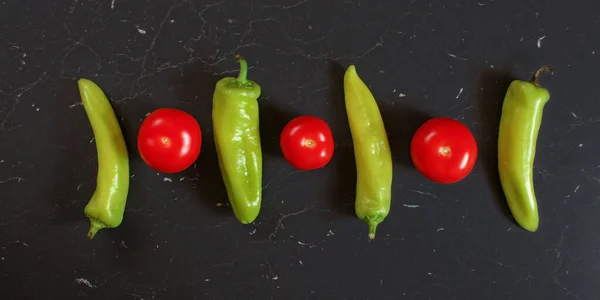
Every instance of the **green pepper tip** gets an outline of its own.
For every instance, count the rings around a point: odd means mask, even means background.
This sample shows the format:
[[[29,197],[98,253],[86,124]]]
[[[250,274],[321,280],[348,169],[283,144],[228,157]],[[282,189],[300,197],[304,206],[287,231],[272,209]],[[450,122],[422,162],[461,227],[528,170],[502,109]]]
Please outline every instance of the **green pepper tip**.
[[[522,218],[518,220],[517,221],[517,222],[521,227],[530,232],[535,232],[538,230],[539,224],[539,218],[524,219]]]
[[[369,220],[368,223],[369,229],[369,233],[368,235],[370,240],[372,240],[375,238],[377,226],[378,226],[378,222],[374,220]]]
[[[105,228],[106,226],[103,224],[95,220],[91,219],[90,220],[90,228],[87,235],[89,239],[93,239],[97,232],[101,229]]]
[[[356,69],[355,65],[351,65],[347,68],[347,72],[351,72],[356,73]]]
[[[84,85],[89,82],[91,82],[87,79],[85,78],[81,78],[76,82],[78,83],[78,87],[81,89],[83,85]]]

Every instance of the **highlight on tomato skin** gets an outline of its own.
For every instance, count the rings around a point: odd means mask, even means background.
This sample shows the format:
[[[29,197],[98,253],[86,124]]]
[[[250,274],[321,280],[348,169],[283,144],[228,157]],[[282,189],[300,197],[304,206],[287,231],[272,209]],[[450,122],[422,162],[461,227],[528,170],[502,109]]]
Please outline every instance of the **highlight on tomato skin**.
[[[143,161],[149,166],[157,171],[165,173],[175,173],[183,171],[192,165],[198,157],[201,149],[202,137],[201,129],[195,118],[186,112],[177,109],[169,108],[161,108],[154,111],[145,118],[140,127],[138,134],[138,150]]]
[[[294,167],[300,170],[313,170],[321,168],[329,163],[334,153],[334,142],[331,130],[328,124],[323,120],[317,117],[311,116],[299,116],[290,121],[283,129],[280,138],[280,148],[285,159]]]
[[[430,180],[440,183],[447,184],[455,183],[462,180],[472,171],[478,156],[478,149],[476,141],[470,129],[462,123],[456,120],[446,117],[437,117],[429,120],[420,126],[412,138],[410,153],[415,168],[423,175]]]

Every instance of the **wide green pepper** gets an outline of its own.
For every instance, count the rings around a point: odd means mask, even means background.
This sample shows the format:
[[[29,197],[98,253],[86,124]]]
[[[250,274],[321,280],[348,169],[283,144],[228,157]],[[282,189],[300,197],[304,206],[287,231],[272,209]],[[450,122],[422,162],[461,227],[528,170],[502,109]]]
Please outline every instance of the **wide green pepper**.
[[[78,85],[83,105],[94,133],[98,159],[98,168],[96,189],[84,211],[91,224],[87,235],[91,240],[100,229],[118,227],[123,219],[129,188],[129,158],[124,138],[113,109],[109,101],[102,90],[92,81],[85,79],[79,79]]]
[[[539,223],[538,207],[533,182],[533,165],[535,157],[537,140],[542,118],[543,110],[550,97],[548,90],[540,86],[537,81],[541,71],[552,71],[552,66],[544,66],[535,73],[531,81],[514,80],[510,85],[504,99],[499,129],[498,146],[498,167],[502,187],[512,214],[519,225],[529,231],[534,232],[538,229]]]
[[[238,78],[228,77],[222,79],[217,82],[213,97],[213,108],[212,112],[214,136],[219,165],[230,203],[237,219],[244,225],[253,222],[258,215],[261,207],[262,187],[262,155],[259,128],[259,108],[257,100],[261,93],[261,87],[255,82],[247,79],[247,62],[239,56],[235,58],[241,64]]]
[[[374,239],[378,224],[384,221],[390,210],[393,167],[391,152],[386,131],[377,103],[369,89],[357,74],[355,66],[351,65],[345,73],[344,80],[345,105],[352,137],[357,171],[357,182],[355,206],[356,215],[369,226],[369,238]]]

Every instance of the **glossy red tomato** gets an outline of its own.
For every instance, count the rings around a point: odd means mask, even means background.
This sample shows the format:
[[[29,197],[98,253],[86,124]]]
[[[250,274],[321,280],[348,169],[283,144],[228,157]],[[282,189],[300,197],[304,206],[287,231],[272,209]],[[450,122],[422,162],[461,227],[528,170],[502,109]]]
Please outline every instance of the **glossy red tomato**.
[[[202,137],[200,126],[194,117],[187,113],[178,109],[166,108],[160,108],[151,113],[142,123],[138,133],[138,149],[142,158],[149,166],[158,171],[165,173],[174,173],[182,171],[192,165],[199,155],[201,147]]]
[[[418,171],[431,180],[436,182],[448,184],[458,182],[467,176],[473,168],[477,158],[478,151],[476,141],[468,127],[456,120],[443,117],[431,119],[424,123],[417,131],[413,137],[411,143],[411,156],[414,164]]]
[[[281,134],[280,141],[280,146],[284,157],[291,165],[300,170],[312,170],[320,168],[328,164],[332,157],[334,152],[334,142],[330,128],[326,122],[319,118],[312,116],[301,116],[292,120],[286,125]]]

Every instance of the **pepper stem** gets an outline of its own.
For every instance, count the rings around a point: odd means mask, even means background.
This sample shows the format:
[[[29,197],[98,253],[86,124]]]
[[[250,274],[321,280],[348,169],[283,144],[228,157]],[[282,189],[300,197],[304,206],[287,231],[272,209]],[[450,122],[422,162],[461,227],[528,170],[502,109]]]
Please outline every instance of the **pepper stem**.
[[[531,82],[535,84],[537,84],[539,76],[540,76],[542,72],[554,72],[554,68],[550,65],[546,65],[541,67],[534,73],[534,74],[532,77]]]
[[[87,236],[89,239],[93,239],[97,232],[101,229],[105,228],[106,226],[103,224],[95,220],[91,219],[90,220],[90,228],[88,232]]]
[[[375,237],[376,231],[377,225],[378,227],[378,222],[377,222],[373,220],[369,220],[368,223],[369,230],[369,234],[368,235],[370,240],[373,240]]]
[[[248,68],[247,63],[245,59],[239,55],[237,55],[235,59],[236,59],[236,61],[240,63],[240,70],[237,79],[240,83],[246,83],[247,79]]]

